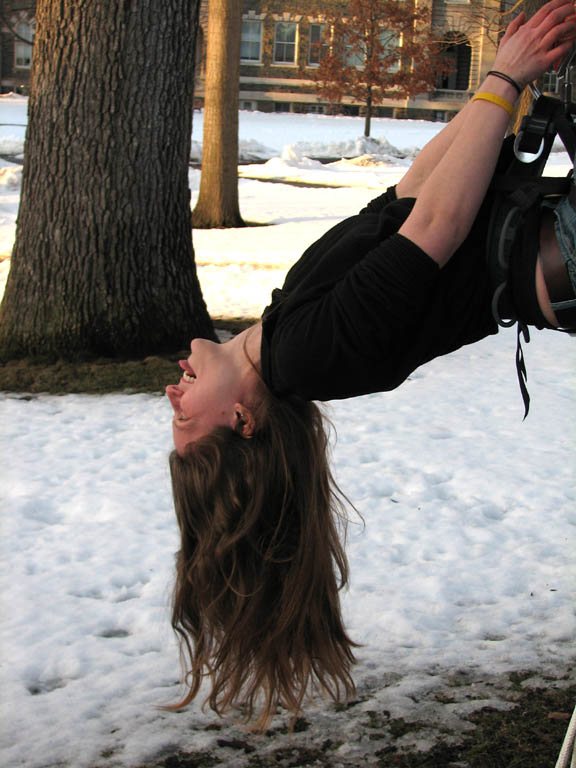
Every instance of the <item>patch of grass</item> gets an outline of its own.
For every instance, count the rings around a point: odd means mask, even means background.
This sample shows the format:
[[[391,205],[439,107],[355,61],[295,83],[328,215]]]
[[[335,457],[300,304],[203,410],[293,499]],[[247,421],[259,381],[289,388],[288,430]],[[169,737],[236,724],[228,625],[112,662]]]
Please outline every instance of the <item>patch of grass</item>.
[[[211,768],[221,764],[220,761],[208,752],[180,752],[175,755],[170,756],[164,759],[161,763],[157,764],[154,768]]]
[[[408,733],[421,730],[427,727],[427,724],[419,721],[409,721],[403,718],[392,718],[391,713],[387,710],[380,712],[372,710],[366,710],[368,718],[364,723],[364,727],[380,731],[385,731],[395,739],[400,738]],[[381,732],[369,734],[369,739],[374,740],[378,740],[382,738]]]
[[[425,752],[407,752],[399,754],[397,749],[393,746],[384,749],[376,753],[377,757],[380,758],[377,764],[378,768],[450,768],[450,766],[465,766],[466,764],[459,761],[460,755],[459,751],[457,747],[441,743],[434,746],[432,749]]]
[[[92,361],[74,363],[63,361],[47,363],[26,359],[6,362],[0,366],[0,391],[18,393],[32,393],[69,394],[73,393],[102,394],[113,392],[135,392],[161,393],[168,383],[176,383],[179,377],[178,360],[187,353],[182,354],[164,357],[152,356],[137,360],[99,358]]]
[[[277,728],[269,729],[265,732],[267,737],[273,737],[280,734],[284,735],[294,733],[300,733],[308,730],[310,726],[307,720],[303,717],[297,717],[294,721],[289,723],[288,725],[284,725]]]
[[[465,735],[457,732],[424,751],[397,745],[395,741],[410,732],[430,728],[426,723],[391,717],[387,710],[365,712],[366,719],[360,727],[367,728],[372,745],[378,737],[374,731],[381,730],[382,748],[351,760],[345,754],[335,753],[342,744],[322,737],[322,733],[318,733],[315,745],[283,744],[272,750],[260,750],[247,740],[221,740],[218,746],[230,748],[238,755],[244,753],[245,768],[303,768],[308,765],[323,768],[357,768],[362,765],[372,765],[378,768],[521,768],[554,768],[576,698],[576,684],[562,689],[553,682],[549,688],[522,687],[521,682],[532,675],[512,674],[510,693],[515,705],[512,709],[502,710],[486,707],[466,718],[475,724],[475,729]],[[213,752],[179,752],[157,763],[142,768],[209,768],[229,765],[227,754],[218,756]],[[315,727],[303,719],[304,729],[313,737]],[[283,729],[266,734],[272,739],[283,735]]]
[[[334,705],[334,710],[337,712],[343,712],[349,710],[366,701],[366,697],[362,697],[360,698],[347,701],[335,702]]]
[[[576,700],[576,684],[566,688],[521,688],[514,695],[516,707],[505,711],[486,707],[472,714],[467,718],[477,727],[458,744],[437,743],[432,749],[422,752],[387,747],[375,754],[383,759],[379,765],[393,768],[448,768],[452,766],[464,766],[468,768],[554,768]],[[519,686],[522,680],[532,676],[527,673],[510,676],[513,687]],[[566,716],[557,717],[560,712]]]
[[[242,224],[235,226],[205,226],[201,223],[192,221],[193,229],[198,230],[207,230],[211,229],[220,230],[241,229],[251,227],[260,227],[273,226],[277,223],[273,221],[269,222],[263,222],[243,220]]]
[[[564,689],[525,688],[519,693],[515,708],[504,712],[487,707],[469,716],[469,720],[477,726],[473,734],[465,743],[463,756],[471,768],[554,768],[568,725],[568,718],[549,717],[551,713],[565,713],[569,718],[576,701],[576,684]]]
[[[60,394],[82,393],[89,394],[102,394],[114,392],[141,393],[163,393],[165,385],[178,382],[180,374],[178,360],[189,355],[188,349],[173,354],[148,356],[141,359],[117,358],[101,358],[80,362],[57,361],[48,363],[38,359],[24,359],[0,363],[0,391],[5,392],[37,394],[41,393]],[[217,331],[223,331],[235,335],[256,322],[255,318],[232,318],[215,318],[214,323]]]
[[[218,317],[213,319],[214,326],[217,332],[220,331],[227,331],[235,335],[258,322],[260,318],[232,317]]]
[[[293,746],[280,748],[269,754],[261,756],[255,755],[251,757],[248,763],[248,768],[277,768],[277,766],[283,766],[283,768],[298,768],[311,765],[329,768],[332,764],[329,757],[326,753],[333,746],[329,740],[319,747],[311,747]]]
[[[248,754],[256,751],[256,748],[245,740],[235,739],[218,739],[216,744],[220,747],[228,748],[233,750],[242,751]]]

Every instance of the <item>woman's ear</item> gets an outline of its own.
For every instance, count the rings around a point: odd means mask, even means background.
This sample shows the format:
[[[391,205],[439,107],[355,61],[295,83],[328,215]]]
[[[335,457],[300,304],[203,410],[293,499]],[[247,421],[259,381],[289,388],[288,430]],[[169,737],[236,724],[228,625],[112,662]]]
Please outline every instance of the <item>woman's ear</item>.
[[[241,404],[236,403],[234,407],[234,430],[247,439],[253,436],[255,429],[255,421],[252,410]]]

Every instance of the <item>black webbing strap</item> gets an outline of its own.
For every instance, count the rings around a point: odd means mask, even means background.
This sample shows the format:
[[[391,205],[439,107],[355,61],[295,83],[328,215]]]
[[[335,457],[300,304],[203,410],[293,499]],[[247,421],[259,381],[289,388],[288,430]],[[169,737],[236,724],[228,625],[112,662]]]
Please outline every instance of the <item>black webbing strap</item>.
[[[557,195],[562,196],[571,192],[571,180],[567,177],[540,177],[532,178],[516,175],[509,174],[496,176],[493,181],[493,188],[502,192],[509,192],[513,194],[517,193],[523,196],[527,194],[521,190],[528,189],[531,195],[535,194],[540,197]]]
[[[532,104],[530,113],[522,118],[521,124],[514,150],[534,156],[534,160],[524,159],[519,168],[521,175],[536,177],[540,176],[547,160],[556,136],[560,138],[573,164],[576,153],[576,137],[574,124],[572,119],[576,114],[576,104],[570,102],[566,103],[554,97],[539,95]]]
[[[530,401],[530,397],[527,385],[527,371],[523,352],[521,344],[521,336],[523,336],[525,342],[529,344],[530,336],[528,326],[522,321],[518,319],[517,330],[517,341],[515,361],[518,379],[524,406],[524,412],[523,421],[527,416],[529,411]]]

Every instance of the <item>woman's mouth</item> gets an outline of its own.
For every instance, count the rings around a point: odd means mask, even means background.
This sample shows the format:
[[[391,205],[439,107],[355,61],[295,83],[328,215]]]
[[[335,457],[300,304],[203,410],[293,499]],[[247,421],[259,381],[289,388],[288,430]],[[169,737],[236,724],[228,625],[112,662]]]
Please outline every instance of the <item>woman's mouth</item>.
[[[189,364],[187,360],[180,360],[179,364],[183,372],[182,380],[189,383],[194,383],[196,380],[196,375],[194,371]]]

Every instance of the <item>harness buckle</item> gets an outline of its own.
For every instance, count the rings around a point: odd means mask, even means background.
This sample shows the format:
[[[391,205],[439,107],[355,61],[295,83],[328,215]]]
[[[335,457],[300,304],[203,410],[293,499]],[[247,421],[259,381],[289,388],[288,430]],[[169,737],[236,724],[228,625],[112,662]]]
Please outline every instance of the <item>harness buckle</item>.
[[[520,131],[515,138],[514,143],[514,155],[520,162],[528,164],[533,162],[541,156],[544,149],[544,138],[541,138],[537,150],[531,149],[538,137],[525,137],[522,131],[522,125]],[[525,147],[527,143],[530,147],[530,150],[526,149],[521,149],[521,145]],[[523,118],[522,124],[523,123],[526,118]]]
[[[547,158],[557,131],[555,123],[558,114],[562,107],[561,102],[557,99],[550,98],[543,95],[534,86],[533,91],[536,99],[533,103],[531,112],[523,117],[514,144],[514,153],[517,160],[525,164],[533,163],[545,153],[544,163]]]

